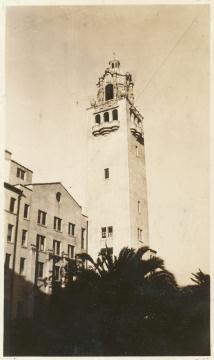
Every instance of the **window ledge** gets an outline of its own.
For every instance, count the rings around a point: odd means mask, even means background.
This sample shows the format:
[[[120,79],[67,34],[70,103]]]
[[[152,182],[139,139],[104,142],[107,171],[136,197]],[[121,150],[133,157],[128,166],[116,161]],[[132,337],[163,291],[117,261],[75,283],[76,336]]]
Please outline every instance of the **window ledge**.
[[[24,220],[30,221],[30,219],[28,218],[23,217]]]
[[[17,213],[9,211],[10,210],[4,209],[4,211],[8,213],[13,215],[17,215]]]
[[[8,241],[7,239],[7,243],[13,245],[14,245],[14,242],[12,241]]]
[[[38,223],[36,224],[42,227],[47,228],[47,225],[42,224]]]
[[[27,249],[28,247],[24,245],[21,245],[21,248]]]
[[[64,233],[60,230],[54,229],[53,230],[59,233]]]

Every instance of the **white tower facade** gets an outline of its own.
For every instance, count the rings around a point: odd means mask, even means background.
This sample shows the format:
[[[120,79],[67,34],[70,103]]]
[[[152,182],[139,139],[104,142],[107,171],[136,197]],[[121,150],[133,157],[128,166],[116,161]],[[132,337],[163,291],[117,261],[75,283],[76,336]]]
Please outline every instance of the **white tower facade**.
[[[89,220],[88,231],[88,250],[89,254],[96,257],[100,251],[105,251],[106,245],[110,248],[113,254],[118,255],[119,251],[125,246],[136,248],[148,244],[148,215],[144,141],[143,118],[134,105],[133,85],[131,73],[122,73],[120,69],[120,62],[115,58],[109,62],[109,66],[99,79],[96,99],[91,102],[91,106],[88,110],[88,166],[87,211]]]

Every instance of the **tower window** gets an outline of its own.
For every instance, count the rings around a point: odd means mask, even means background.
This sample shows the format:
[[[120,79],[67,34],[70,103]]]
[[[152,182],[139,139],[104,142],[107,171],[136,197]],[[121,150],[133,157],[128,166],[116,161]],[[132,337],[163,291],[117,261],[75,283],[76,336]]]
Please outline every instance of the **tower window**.
[[[114,63],[112,63],[112,68],[114,68]]]
[[[118,110],[116,109],[115,108],[112,112],[113,121],[114,120],[118,120]]]
[[[138,241],[141,242],[142,242],[142,229],[138,228]]]
[[[105,100],[107,101],[113,99],[113,86],[112,84],[108,84],[107,86],[106,84],[105,91]]]
[[[109,114],[110,113],[106,112],[104,114],[104,122],[109,122]]]
[[[104,175],[105,179],[109,179],[109,168],[105,168],[104,171]]]
[[[95,122],[98,124],[100,124],[101,118],[100,119],[100,114],[97,114],[95,117]]]
[[[138,201],[138,213],[141,214],[141,203],[142,202]]]

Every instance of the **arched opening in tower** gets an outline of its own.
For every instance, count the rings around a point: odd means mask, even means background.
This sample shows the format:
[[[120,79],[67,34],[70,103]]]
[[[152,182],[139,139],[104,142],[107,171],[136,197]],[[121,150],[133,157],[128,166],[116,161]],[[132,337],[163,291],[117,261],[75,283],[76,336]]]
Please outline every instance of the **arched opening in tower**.
[[[106,84],[105,91],[105,99],[106,101],[109,100],[113,99],[113,86],[112,84],[108,84],[107,86]]]
[[[109,114],[110,113],[106,112],[104,114],[104,122],[109,122]]]
[[[112,112],[113,121],[114,120],[118,120],[118,113],[117,109],[114,109]]]

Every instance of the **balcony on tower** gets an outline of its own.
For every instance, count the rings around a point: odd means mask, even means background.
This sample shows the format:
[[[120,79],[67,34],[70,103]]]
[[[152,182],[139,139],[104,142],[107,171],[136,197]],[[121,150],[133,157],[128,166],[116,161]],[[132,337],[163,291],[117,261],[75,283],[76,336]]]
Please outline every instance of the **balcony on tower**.
[[[102,112],[95,114],[95,125],[93,125],[92,130],[92,134],[95,136],[108,134],[109,133],[118,130],[120,126],[120,122],[118,119],[118,112],[117,108],[115,108],[113,109],[108,111]]]
[[[144,141],[144,136],[143,121],[143,117],[135,107],[132,107],[130,111],[130,130],[133,135],[137,138],[137,140],[143,143]]]

